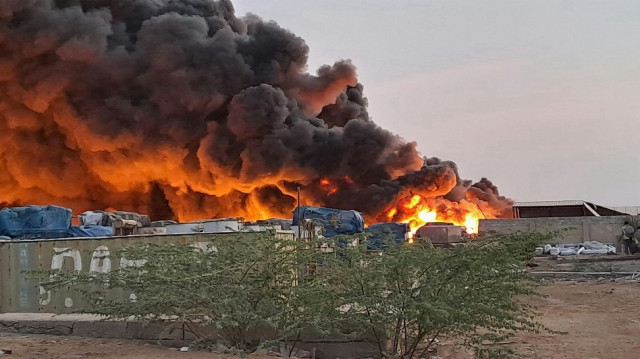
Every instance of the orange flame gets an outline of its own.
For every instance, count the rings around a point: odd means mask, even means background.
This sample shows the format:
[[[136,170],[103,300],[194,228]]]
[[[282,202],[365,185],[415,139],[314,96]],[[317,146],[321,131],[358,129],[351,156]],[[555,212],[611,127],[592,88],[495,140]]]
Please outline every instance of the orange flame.
[[[478,233],[479,221],[478,217],[477,217],[470,213],[468,213],[465,217],[464,225],[466,228],[467,233],[473,234],[477,234]]]
[[[396,213],[397,213],[397,209],[395,208],[391,208],[387,214],[387,218],[390,220],[392,220]]]
[[[465,200],[458,202],[452,202],[442,198],[425,198],[419,195],[414,195],[399,201],[395,207],[392,207],[386,211],[386,219],[392,221],[404,223],[408,223],[410,228],[409,241],[411,243],[413,237],[418,229],[428,223],[437,222],[446,222],[465,227],[468,234],[477,234],[478,230],[479,218],[486,218],[479,207],[473,203]]]

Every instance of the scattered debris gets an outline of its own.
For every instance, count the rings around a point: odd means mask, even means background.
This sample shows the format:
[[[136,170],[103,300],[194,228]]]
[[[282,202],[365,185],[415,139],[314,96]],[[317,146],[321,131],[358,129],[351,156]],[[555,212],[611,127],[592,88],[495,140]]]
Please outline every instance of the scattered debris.
[[[606,244],[595,241],[588,241],[578,244],[563,244],[555,245],[547,244],[543,247],[537,247],[535,250],[536,255],[543,255],[545,254],[553,256],[585,255],[594,254],[616,254],[616,247],[612,244]]]
[[[183,347],[181,347],[179,351],[182,352],[187,352],[189,351],[189,347],[185,346]]]
[[[228,351],[229,349],[230,348],[220,343],[216,343],[211,349],[213,352],[220,353],[224,353]]]
[[[0,355],[7,355],[12,354],[12,351],[7,349],[0,349]]]

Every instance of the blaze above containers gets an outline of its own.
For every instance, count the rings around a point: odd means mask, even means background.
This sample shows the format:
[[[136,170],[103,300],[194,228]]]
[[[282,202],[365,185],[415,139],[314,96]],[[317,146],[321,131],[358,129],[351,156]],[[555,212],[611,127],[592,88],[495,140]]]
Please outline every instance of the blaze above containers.
[[[402,243],[411,239],[411,230],[409,224],[393,222],[373,224],[366,229],[363,216],[359,211],[307,206],[300,206],[294,210],[292,219],[270,219],[248,222],[240,217],[209,219],[185,223],[178,223],[174,221],[150,221],[149,217],[138,213],[119,211],[109,212],[97,210],[84,212],[77,217],[79,225],[72,225],[73,216],[70,209],[56,206],[27,206],[23,207],[4,208],[0,213],[0,235],[5,239],[49,239],[75,237],[100,237],[142,235],[247,232],[261,232],[269,229],[291,232],[299,238],[329,238],[341,235],[363,234],[368,240],[368,249],[373,250],[382,250],[389,242]],[[457,239],[461,239],[461,226],[434,226],[428,225],[418,230],[416,237],[424,239],[428,237],[435,243],[449,243],[458,234]]]

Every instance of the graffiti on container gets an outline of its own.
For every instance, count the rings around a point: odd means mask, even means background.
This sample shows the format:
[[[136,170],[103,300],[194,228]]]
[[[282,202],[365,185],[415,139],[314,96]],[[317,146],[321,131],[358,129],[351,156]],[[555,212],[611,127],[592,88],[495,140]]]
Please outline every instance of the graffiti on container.
[[[30,301],[30,297],[29,289],[27,285],[25,285],[25,280],[21,278],[20,284],[18,287],[18,304],[20,308],[24,308],[29,306]],[[28,253],[28,246],[22,243],[19,247],[19,257],[18,266],[20,270],[25,270],[29,268],[31,264]]]
[[[72,262],[74,271],[80,272],[83,268],[81,252],[77,249],[65,247],[67,248],[54,248],[54,252],[52,256],[50,270],[62,270],[64,262],[68,259]],[[89,273],[109,273],[112,269],[112,262],[109,249],[104,245],[99,245],[92,253],[89,265]],[[147,260],[131,260],[122,256],[119,261],[119,268],[134,267],[140,267],[144,265]],[[39,304],[45,306],[50,304],[52,296],[51,291],[39,286]],[[212,252],[217,252],[217,248],[211,245],[207,242],[195,242],[189,245],[203,251]],[[67,296],[64,301],[65,307],[69,308],[73,306],[73,299]],[[20,252],[20,264],[23,264],[23,251],[25,259],[24,266],[28,265],[26,257],[26,249]],[[136,295],[132,292],[128,297],[132,301],[136,301]]]

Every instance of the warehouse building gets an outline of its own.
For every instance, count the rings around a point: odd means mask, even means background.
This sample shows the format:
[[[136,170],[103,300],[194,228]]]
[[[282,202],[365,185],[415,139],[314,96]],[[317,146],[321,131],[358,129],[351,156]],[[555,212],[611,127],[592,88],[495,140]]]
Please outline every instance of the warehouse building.
[[[597,217],[604,216],[615,216],[638,215],[640,212],[640,207],[607,207],[581,200],[567,200],[565,201],[546,201],[524,202],[516,202],[513,207],[513,212],[514,218],[533,218],[556,217],[586,217],[593,216]]]

